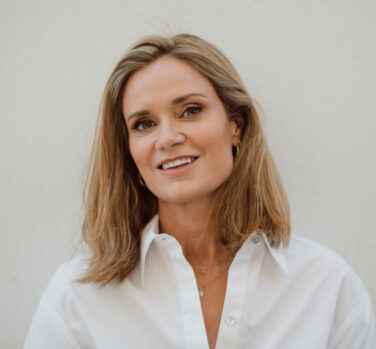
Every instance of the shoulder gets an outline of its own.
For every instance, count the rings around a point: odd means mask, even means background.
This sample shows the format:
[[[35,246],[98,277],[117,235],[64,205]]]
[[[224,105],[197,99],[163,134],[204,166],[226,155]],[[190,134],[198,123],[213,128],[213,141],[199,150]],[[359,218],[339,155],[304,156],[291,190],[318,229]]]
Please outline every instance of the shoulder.
[[[351,307],[354,307],[363,300],[365,296],[368,296],[368,292],[363,282],[357,274],[340,254],[318,243],[294,234],[291,237],[289,246],[285,251],[286,260],[289,276],[291,282],[301,282],[306,285],[316,289],[318,292],[321,291],[323,296],[326,294],[328,298],[331,297],[336,300],[338,306],[349,311]]]
[[[327,247],[307,238],[301,236],[294,233],[292,234],[290,239],[288,248],[289,254],[301,253],[305,255],[309,258],[316,258],[320,256],[324,256],[333,260],[340,263],[344,262],[343,258],[339,254],[333,250]]]
[[[351,278],[358,279],[357,276],[343,257],[337,252],[316,242],[295,234],[292,234],[289,245],[285,252],[286,257],[289,269],[295,270],[299,270],[303,268],[306,270],[315,271],[325,274],[335,274],[339,277],[343,277],[346,276]]]
[[[76,334],[69,326],[69,320],[75,312],[74,304],[77,297],[75,289],[75,280],[80,277],[81,272],[85,270],[86,266],[86,260],[84,255],[80,255],[60,265],[50,280],[41,297],[32,321],[25,341],[24,348],[79,348],[76,338]]]
[[[57,269],[51,278],[42,296],[45,299],[58,310],[59,306],[62,302],[63,299],[69,298],[71,293],[72,293],[82,285],[76,283],[76,281],[82,274],[86,270],[88,263],[87,255],[81,254],[61,264]]]
[[[313,292],[315,307],[322,303],[327,313],[332,319],[332,325],[329,346],[331,348],[342,348],[343,343],[349,342],[352,338],[356,338],[363,343],[375,342],[375,325],[374,312],[370,296],[363,282],[341,255],[330,249],[308,239],[292,234],[289,246],[285,251],[286,260],[288,268],[290,283],[299,285],[304,294]],[[367,348],[371,346],[363,346]]]
[[[51,280],[55,280],[55,282],[63,282],[63,281],[67,282],[72,281],[79,277],[83,271],[84,272],[88,265],[89,261],[87,254],[81,254],[74,257],[59,265]]]

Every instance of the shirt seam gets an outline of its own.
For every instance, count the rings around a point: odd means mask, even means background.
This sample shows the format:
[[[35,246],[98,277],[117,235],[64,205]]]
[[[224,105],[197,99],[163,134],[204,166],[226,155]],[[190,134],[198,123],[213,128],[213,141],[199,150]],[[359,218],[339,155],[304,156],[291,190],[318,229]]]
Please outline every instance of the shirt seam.
[[[345,319],[342,324],[329,342],[328,348],[330,348],[334,346],[339,339],[348,328],[355,320],[358,316],[359,310],[362,304],[362,300],[350,313]]]
[[[65,322],[61,316],[58,312],[52,305],[47,297],[43,297],[44,299],[44,303],[49,307],[60,322],[68,336],[70,337],[73,342],[75,346],[75,349],[81,349],[81,348],[76,339],[73,335],[70,330],[66,325]]]

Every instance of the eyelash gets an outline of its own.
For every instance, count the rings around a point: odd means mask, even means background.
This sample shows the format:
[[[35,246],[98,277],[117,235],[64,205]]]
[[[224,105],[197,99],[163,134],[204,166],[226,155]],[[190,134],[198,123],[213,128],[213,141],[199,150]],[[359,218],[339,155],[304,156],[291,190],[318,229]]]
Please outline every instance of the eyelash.
[[[194,118],[199,115],[200,115],[203,109],[204,108],[200,105],[192,105],[194,106],[190,106],[185,109],[182,114],[182,117],[184,117],[184,115],[187,111],[191,112],[194,111],[192,116],[186,116],[189,118]],[[151,120],[147,119],[141,119],[137,121],[136,121],[132,128],[132,129],[136,130],[140,132],[144,132],[148,130],[148,128],[144,129],[139,128],[141,124],[142,125],[144,125],[146,123],[153,123]]]
[[[142,125],[143,125],[148,122],[153,122],[150,120],[146,119],[142,119],[137,121],[136,121],[132,128],[132,129],[142,132],[148,130],[146,129],[140,129],[139,126]]]
[[[196,116],[200,114],[201,114],[203,107],[199,105],[193,105],[195,106],[190,106],[184,110],[183,115],[186,111],[190,111],[194,110],[195,112],[194,111],[194,116]]]

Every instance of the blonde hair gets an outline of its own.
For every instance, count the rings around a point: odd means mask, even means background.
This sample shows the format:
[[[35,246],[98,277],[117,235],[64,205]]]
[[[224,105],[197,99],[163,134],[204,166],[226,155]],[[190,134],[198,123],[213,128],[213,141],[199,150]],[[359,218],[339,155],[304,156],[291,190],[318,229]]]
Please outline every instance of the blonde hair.
[[[82,239],[88,246],[90,253],[88,268],[85,273],[77,282],[83,283],[92,282],[102,286],[112,283],[121,283],[139,262],[141,231],[158,210],[156,197],[145,187],[141,185],[138,179],[138,171],[130,153],[128,141],[128,134],[122,112],[122,98],[127,81],[131,75],[164,55],[168,55],[187,62],[211,82],[223,104],[229,118],[234,120],[240,116],[244,120],[239,151],[236,153],[233,170],[230,176],[214,193],[216,197],[209,213],[211,225],[218,233],[218,238],[226,244],[241,244],[254,230],[261,230],[265,232],[272,246],[277,247],[282,243],[287,246],[290,234],[290,217],[288,201],[277,170],[270,153],[263,133],[260,120],[253,103],[241,79],[230,61],[212,44],[196,36],[185,33],[167,37],[154,35],[145,37],[132,46],[119,62],[110,76],[105,88],[98,117],[94,141],[83,190],[83,200],[84,216],[82,228]]]

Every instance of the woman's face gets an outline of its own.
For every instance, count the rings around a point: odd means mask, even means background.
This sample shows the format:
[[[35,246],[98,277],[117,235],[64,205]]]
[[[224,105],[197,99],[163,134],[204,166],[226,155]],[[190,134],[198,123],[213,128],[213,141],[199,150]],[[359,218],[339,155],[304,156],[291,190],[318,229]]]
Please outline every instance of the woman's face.
[[[239,140],[240,130],[234,121],[229,121],[221,101],[210,82],[196,70],[186,63],[173,57],[164,56],[133,74],[127,83],[123,98],[123,113],[129,133],[129,143],[131,155],[149,190],[162,202],[181,204],[193,202],[210,196],[230,175],[233,165],[232,146],[236,146]]]

